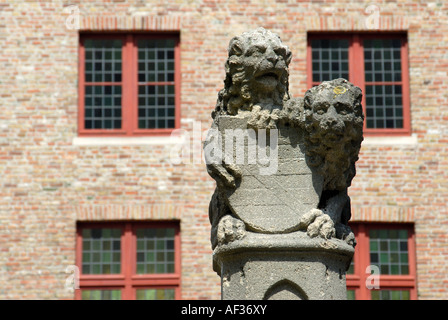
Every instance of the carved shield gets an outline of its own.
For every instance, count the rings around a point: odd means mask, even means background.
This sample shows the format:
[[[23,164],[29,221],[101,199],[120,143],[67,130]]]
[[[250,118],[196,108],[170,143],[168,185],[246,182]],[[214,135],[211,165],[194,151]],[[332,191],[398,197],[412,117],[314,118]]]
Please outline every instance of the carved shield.
[[[232,161],[240,171],[242,175],[234,189],[226,189],[228,204],[235,216],[244,221],[248,230],[266,233],[283,233],[297,230],[301,216],[313,208],[317,208],[322,190],[323,177],[315,173],[307,164],[304,151],[303,133],[300,128],[282,127],[268,131],[247,129],[247,119],[231,116],[221,116],[218,122],[218,129],[222,136],[223,153],[227,152],[226,163]],[[228,144],[233,140],[233,148]],[[254,156],[254,143],[256,147],[256,151]]]

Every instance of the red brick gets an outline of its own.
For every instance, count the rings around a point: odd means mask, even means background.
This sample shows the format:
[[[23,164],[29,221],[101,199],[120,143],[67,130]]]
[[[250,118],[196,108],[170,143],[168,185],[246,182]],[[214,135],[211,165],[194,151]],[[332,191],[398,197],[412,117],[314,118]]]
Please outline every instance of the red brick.
[[[66,266],[75,263],[76,220],[106,220],[124,218],[132,212],[127,204],[133,204],[152,217],[158,215],[181,220],[182,240],[182,297],[186,299],[220,299],[219,277],[211,270],[211,251],[209,242],[208,205],[214,186],[203,165],[172,165],[168,162],[169,146],[159,145],[119,146],[77,146],[72,143],[77,134],[77,95],[78,31],[65,29],[64,5],[58,2],[18,0],[12,5],[1,2],[2,53],[0,68],[2,72],[0,134],[8,142],[0,141],[0,168],[2,173],[0,193],[0,222],[8,227],[0,229],[0,239],[8,245],[8,250],[0,250],[0,266],[9,271],[1,275],[3,288],[0,292],[0,299],[69,299],[74,297],[64,287]],[[418,136],[418,145],[363,145],[353,185],[349,190],[352,199],[353,219],[364,221],[379,219],[384,222],[402,219],[415,224],[419,299],[447,299],[446,270],[448,263],[446,245],[448,229],[446,222],[448,133],[446,127],[448,108],[446,61],[448,27],[443,20],[448,7],[444,1],[431,6],[426,1],[379,2],[381,31],[407,31],[409,51],[412,132]],[[338,0],[306,1],[191,1],[188,5],[175,1],[99,0],[95,1],[75,1],[81,13],[81,29],[88,31],[179,31],[181,35],[182,119],[200,120],[205,127],[211,124],[210,114],[224,79],[224,66],[228,41],[235,35],[258,26],[271,26],[294,53],[290,73],[290,93],[300,97],[306,90],[306,31],[366,31],[361,22],[368,4]],[[47,281],[30,280],[29,275],[38,270],[49,272]],[[191,131],[191,125],[187,120],[181,127]],[[15,259],[16,252],[23,252],[22,261]],[[47,186],[56,187],[58,191],[43,191]],[[436,128],[437,134],[428,134]]]

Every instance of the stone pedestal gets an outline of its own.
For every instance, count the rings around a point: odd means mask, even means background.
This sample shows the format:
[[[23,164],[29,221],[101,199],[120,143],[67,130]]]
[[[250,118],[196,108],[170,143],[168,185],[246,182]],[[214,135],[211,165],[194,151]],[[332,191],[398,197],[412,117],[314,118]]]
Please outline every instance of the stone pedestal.
[[[231,300],[346,300],[346,286],[345,273],[349,266],[355,249],[343,241],[338,239],[327,240],[320,238],[310,238],[302,231],[287,234],[267,235],[252,233],[247,233],[244,238],[216,248],[213,255],[214,269],[221,277],[222,299]]]

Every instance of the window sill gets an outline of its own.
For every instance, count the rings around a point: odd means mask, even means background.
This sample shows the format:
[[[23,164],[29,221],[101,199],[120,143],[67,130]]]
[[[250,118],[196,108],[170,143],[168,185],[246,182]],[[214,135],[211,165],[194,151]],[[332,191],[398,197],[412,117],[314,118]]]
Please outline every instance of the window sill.
[[[418,139],[416,134],[409,136],[365,136],[361,146],[408,146],[413,147],[418,145]]]
[[[181,134],[180,136],[169,136],[147,137],[77,137],[73,138],[72,142],[74,146],[130,146],[153,145],[174,145],[179,144],[184,142],[184,138]]]

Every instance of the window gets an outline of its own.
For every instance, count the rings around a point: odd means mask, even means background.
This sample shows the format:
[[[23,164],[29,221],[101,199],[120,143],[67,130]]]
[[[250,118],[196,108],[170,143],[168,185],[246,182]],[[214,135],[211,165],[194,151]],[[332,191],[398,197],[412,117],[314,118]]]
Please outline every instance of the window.
[[[170,134],[172,130],[180,126],[180,108],[179,45],[178,36],[172,35],[127,35],[123,34],[113,35],[104,35],[82,34],[80,38],[79,93],[79,116],[78,127],[80,136],[122,136],[165,135]]]
[[[357,242],[354,258],[347,274],[347,291],[348,299],[369,300],[404,300],[417,299],[416,286],[416,270],[414,236],[412,225],[402,224],[366,224],[354,223],[351,226],[355,234]]]
[[[348,80],[363,90],[363,107],[366,118],[364,124],[364,132],[368,135],[410,135],[410,110],[407,48],[406,36],[402,34],[310,34],[308,41],[308,83],[309,87],[317,85],[324,81],[331,80],[342,77]]]
[[[80,273],[80,290],[76,290],[76,299],[97,300],[131,300],[135,299],[148,300],[180,299],[180,246],[179,227],[177,223],[169,222],[128,222],[124,223],[79,223],[77,231],[77,254],[76,258]]]

